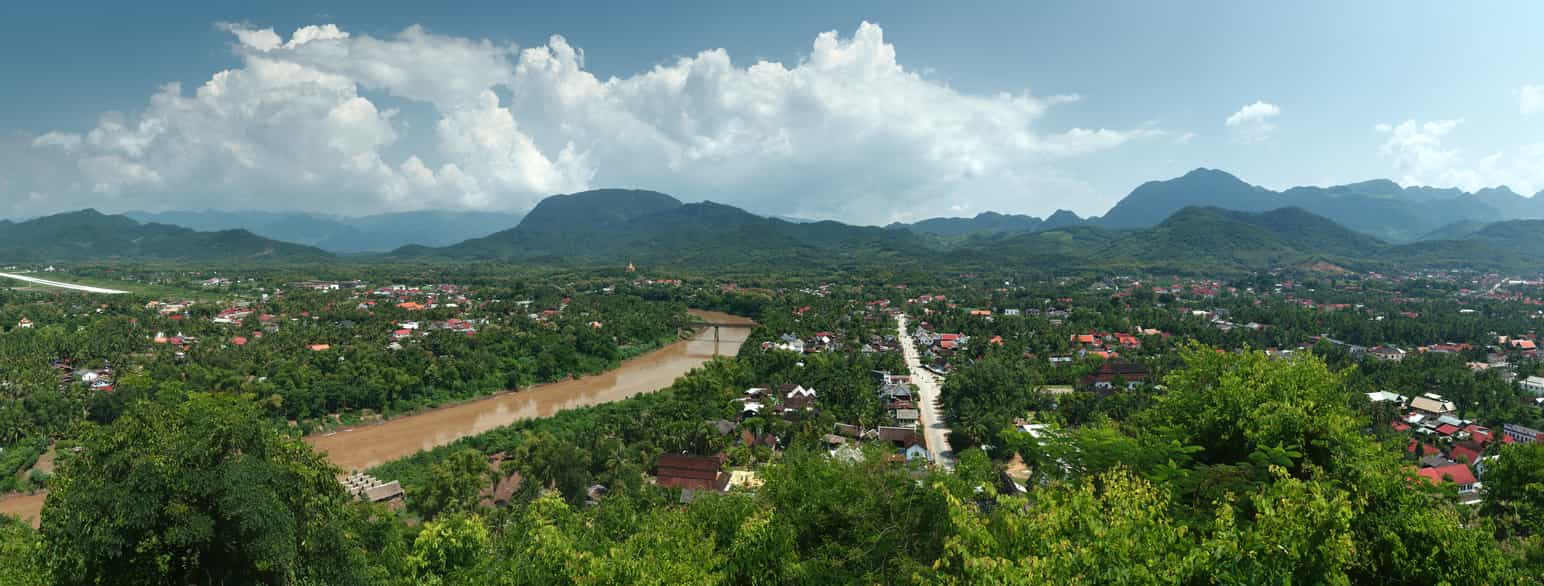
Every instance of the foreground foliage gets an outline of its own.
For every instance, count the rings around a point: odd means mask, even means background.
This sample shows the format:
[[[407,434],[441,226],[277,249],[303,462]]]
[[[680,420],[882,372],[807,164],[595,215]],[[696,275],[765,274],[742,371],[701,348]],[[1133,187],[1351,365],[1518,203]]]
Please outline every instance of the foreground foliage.
[[[411,529],[345,497],[322,459],[276,433],[247,400],[200,395],[176,402],[134,404],[119,421],[88,434],[80,453],[62,460],[39,535],[17,526],[0,528],[0,576],[47,574],[33,583],[288,583],[519,584],[590,583],[720,584],[843,583],[1427,584],[1440,583],[1524,584],[1540,575],[1537,512],[1544,509],[1536,447],[1505,449],[1486,483],[1493,498],[1483,511],[1457,508],[1451,493],[1414,478],[1395,450],[1364,431],[1370,422],[1353,408],[1345,377],[1311,356],[1281,362],[1259,353],[1224,354],[1198,346],[1181,352],[1182,365],[1164,380],[1167,390],[1131,415],[1005,446],[1036,465],[1025,495],[1000,490],[994,463],[979,449],[964,450],[954,474],[885,461],[885,450],[873,446],[855,464],[833,459],[814,446],[820,432],[788,427],[789,449],[757,468],[764,483],[755,491],[702,495],[683,506],[673,493],[639,481],[652,453],[724,447],[705,425],[747,381],[765,379],[783,367],[757,359],[714,361],[680,379],[669,391],[503,430],[377,470],[380,475],[403,478],[425,523]],[[483,454],[506,451],[526,483],[506,507],[485,508],[472,496],[489,482]],[[809,362],[801,367],[838,373],[868,365]],[[582,488],[608,482],[613,490],[590,505]]]

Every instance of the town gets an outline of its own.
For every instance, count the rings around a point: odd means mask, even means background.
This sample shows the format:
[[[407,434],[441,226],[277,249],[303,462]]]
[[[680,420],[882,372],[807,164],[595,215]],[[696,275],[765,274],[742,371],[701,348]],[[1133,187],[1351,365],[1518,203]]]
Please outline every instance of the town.
[[[118,274],[123,283],[154,282],[161,294],[100,296],[60,290],[12,291],[0,309],[7,330],[0,337],[13,381],[51,381],[8,385],[5,510],[36,524],[59,467],[82,457],[93,441],[79,426],[115,426],[141,402],[192,391],[250,397],[265,426],[313,445],[338,466],[340,489],[362,504],[380,507],[410,531],[471,513],[516,512],[550,497],[579,511],[660,498],[690,512],[709,494],[773,499],[793,471],[840,465],[874,478],[959,483],[995,499],[1034,495],[1080,478],[1168,484],[1192,498],[1219,494],[1207,487],[1225,479],[1237,490],[1331,473],[1341,465],[1300,432],[1343,438],[1412,481],[1389,486],[1411,502],[1446,500],[1466,516],[1511,506],[1488,488],[1509,446],[1536,446],[1544,418],[1544,367],[1537,350],[1544,282],[1489,274],[1267,274],[1243,279],[1164,276],[1053,278],[956,273],[934,281],[739,279],[673,274],[658,277],[631,265],[621,269],[528,278],[425,281],[381,276],[299,280],[240,273]],[[679,345],[693,371],[658,393],[643,387],[614,397],[549,406],[542,392],[591,393],[606,370],[646,373],[653,355]],[[1237,409],[1225,420],[1182,433],[1188,412],[1162,427],[1147,427],[1170,409]],[[1266,405],[1315,419],[1268,441],[1252,425],[1270,425]],[[1192,393],[1258,393],[1259,405],[1182,405],[1181,387]],[[461,408],[485,420],[485,401],[538,415],[506,417],[486,433],[451,412]],[[1257,368],[1267,379],[1193,386],[1207,368]],[[1269,373],[1304,369],[1327,381],[1318,389],[1276,389]],[[1455,526],[1487,540],[1479,521]]]
[[[447,586],[588,585],[1544,585],[1544,120],[1544,3],[1334,2],[529,2],[83,2],[8,2],[0,14],[0,56],[8,82],[0,106],[0,586],[159,585]]]

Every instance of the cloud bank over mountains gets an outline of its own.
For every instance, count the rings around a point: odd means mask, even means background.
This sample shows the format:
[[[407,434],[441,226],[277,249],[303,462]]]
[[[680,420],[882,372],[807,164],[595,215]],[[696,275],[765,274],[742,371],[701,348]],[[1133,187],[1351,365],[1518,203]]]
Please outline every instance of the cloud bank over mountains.
[[[605,186],[643,187],[781,214],[875,222],[947,212],[950,208],[1028,207],[1094,195],[1090,186],[1058,170],[1057,162],[1168,134],[1152,124],[1131,128],[1042,128],[1048,110],[1079,99],[1078,95],[968,94],[904,67],[878,25],[863,22],[850,37],[822,32],[799,63],[735,64],[724,49],[707,50],[624,77],[600,78],[585,69],[584,51],[556,35],[543,45],[524,48],[432,33],[414,26],[386,39],[353,34],[334,25],[306,26],[285,37],[271,29],[226,23],[240,66],[215,73],[196,87],[164,84],[140,113],[105,113],[93,129],[53,131],[30,139],[28,157],[58,167],[35,185],[4,187],[11,215],[88,205],[113,209],[260,208],[352,213],[441,208],[521,210],[546,195]]]
[[[1394,180],[1405,185],[1428,185],[1459,188],[1468,191],[1505,185],[1524,195],[1532,194],[1544,188],[1544,142],[1525,144],[1509,152],[1499,151],[1473,157],[1458,148],[1444,144],[1447,137],[1462,126],[1463,119],[1423,121],[1408,120],[1398,123],[1380,123],[1373,129],[1385,138],[1379,150],[1380,155],[1392,164],[1396,172]]]

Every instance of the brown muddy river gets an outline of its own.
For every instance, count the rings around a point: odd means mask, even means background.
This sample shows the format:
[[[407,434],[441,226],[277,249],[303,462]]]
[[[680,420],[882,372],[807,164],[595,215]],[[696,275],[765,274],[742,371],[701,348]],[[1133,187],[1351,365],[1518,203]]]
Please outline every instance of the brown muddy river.
[[[622,363],[617,369],[593,376],[547,384],[435,409],[378,423],[339,430],[330,434],[309,436],[304,439],[346,472],[361,470],[526,419],[546,417],[567,409],[603,404],[662,389],[682,375],[718,355],[734,356],[748,336],[749,328],[720,328],[719,339],[715,344],[713,328],[708,328],[689,338]],[[17,515],[36,523],[46,495],[11,495],[0,496],[0,513]],[[691,310],[694,315],[709,322],[751,324],[750,319],[718,312]]]
[[[380,464],[526,419],[550,416],[562,410],[608,403],[666,387],[683,374],[718,355],[734,356],[750,332],[745,328],[722,328],[715,348],[713,329],[708,328],[695,336],[625,362],[618,368],[602,374],[547,384],[389,420],[382,423],[341,430],[327,435],[309,436],[305,439],[346,472],[361,471]],[[751,324],[749,319],[722,313],[692,310],[694,315],[712,322]]]

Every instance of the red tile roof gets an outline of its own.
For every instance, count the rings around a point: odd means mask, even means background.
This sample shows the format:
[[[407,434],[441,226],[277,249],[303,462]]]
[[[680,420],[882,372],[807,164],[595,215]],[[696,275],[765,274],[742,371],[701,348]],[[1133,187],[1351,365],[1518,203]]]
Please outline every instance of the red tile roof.
[[[1471,424],[1464,428],[1464,431],[1468,432],[1474,440],[1482,445],[1489,442],[1492,438],[1492,434],[1490,429]]]
[[[1441,484],[1445,479],[1449,479],[1453,482],[1461,485],[1472,484],[1476,482],[1474,475],[1467,465],[1460,463],[1456,463],[1438,467],[1425,468],[1418,471],[1419,475],[1429,480],[1434,484]]]
[[[1452,448],[1449,452],[1448,457],[1456,461],[1474,463],[1478,461],[1480,452],[1473,448],[1463,445],[1459,445]]]

